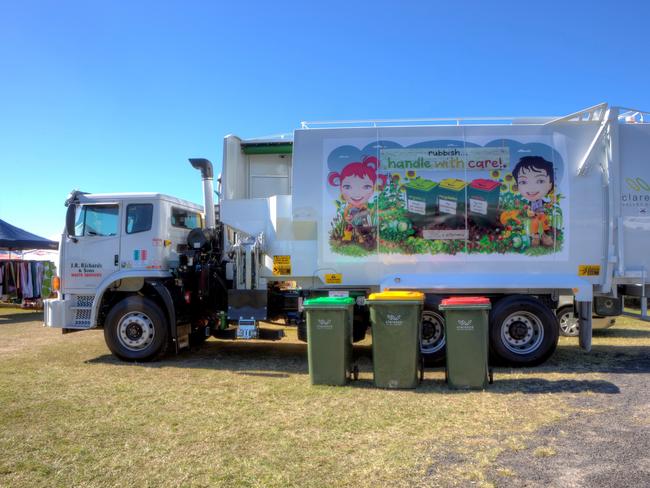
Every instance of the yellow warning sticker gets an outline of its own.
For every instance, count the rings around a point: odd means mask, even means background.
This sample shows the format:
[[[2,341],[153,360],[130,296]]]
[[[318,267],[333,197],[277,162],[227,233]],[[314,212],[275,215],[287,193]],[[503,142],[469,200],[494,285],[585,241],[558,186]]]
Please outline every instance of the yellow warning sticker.
[[[329,274],[325,274],[325,282],[328,284],[341,284],[342,282],[342,274],[338,273],[333,273]]]
[[[598,276],[600,273],[600,265],[579,265],[578,270],[578,275],[581,276]]]
[[[280,255],[278,256],[273,256],[273,275],[291,275],[291,256],[287,255]]]

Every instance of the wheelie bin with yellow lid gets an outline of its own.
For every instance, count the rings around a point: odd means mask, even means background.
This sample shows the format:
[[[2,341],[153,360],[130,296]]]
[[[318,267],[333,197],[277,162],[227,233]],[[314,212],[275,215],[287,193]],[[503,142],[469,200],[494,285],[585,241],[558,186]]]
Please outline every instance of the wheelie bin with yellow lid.
[[[304,303],[307,319],[308,365],[311,383],[315,385],[344,385],[352,374],[356,374],[352,367],[352,353],[353,309],[355,301],[352,297],[319,297],[306,300]]]
[[[418,370],[421,370],[419,340],[424,294],[420,292],[410,291],[385,291],[370,294],[367,301],[370,309],[372,340],[374,383],[378,387],[403,389],[416,387],[418,383]]]

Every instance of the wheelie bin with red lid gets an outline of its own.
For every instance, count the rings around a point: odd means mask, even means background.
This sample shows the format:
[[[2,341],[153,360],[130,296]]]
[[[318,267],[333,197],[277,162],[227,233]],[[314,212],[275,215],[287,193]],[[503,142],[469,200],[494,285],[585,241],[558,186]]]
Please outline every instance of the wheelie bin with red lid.
[[[489,338],[488,331],[488,313],[491,307],[490,300],[484,297],[472,297],[462,296],[444,299],[439,307],[445,314],[446,352],[446,369],[447,383],[451,388],[476,389],[485,389],[491,380],[491,372],[488,365]]]

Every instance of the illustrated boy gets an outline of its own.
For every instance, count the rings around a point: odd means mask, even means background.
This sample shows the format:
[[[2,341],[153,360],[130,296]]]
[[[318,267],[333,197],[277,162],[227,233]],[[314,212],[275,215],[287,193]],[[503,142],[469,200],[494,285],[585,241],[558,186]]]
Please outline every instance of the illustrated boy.
[[[542,157],[536,156],[527,156],[520,159],[512,172],[521,196],[529,202],[530,206],[526,215],[531,218],[531,245],[537,247],[540,243],[545,246],[552,246],[554,242],[553,237],[545,233],[550,227],[548,217],[544,211],[545,198],[554,190],[554,177],[553,164]]]

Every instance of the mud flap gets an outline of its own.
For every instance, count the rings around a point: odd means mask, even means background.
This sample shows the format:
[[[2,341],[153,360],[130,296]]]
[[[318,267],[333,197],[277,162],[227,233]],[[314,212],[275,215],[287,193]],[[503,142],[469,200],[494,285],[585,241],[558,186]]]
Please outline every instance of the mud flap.
[[[580,348],[587,352],[590,352],[592,347],[592,302],[581,301],[576,303],[580,326],[579,329],[579,342]]]

